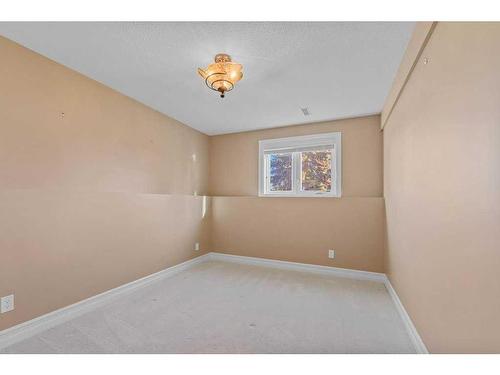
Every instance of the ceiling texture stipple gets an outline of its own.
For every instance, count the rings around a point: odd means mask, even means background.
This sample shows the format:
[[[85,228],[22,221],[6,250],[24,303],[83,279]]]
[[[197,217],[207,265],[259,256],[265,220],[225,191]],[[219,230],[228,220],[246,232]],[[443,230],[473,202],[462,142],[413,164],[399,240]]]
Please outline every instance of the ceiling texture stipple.
[[[381,111],[415,24],[408,22],[153,22],[100,22],[0,22],[0,34],[143,103],[204,133],[211,135],[245,131],[373,114]],[[197,72],[197,68],[211,61],[216,53],[226,53],[244,66],[244,79],[223,100],[205,87]],[[311,115],[306,118],[301,109],[307,107]]]

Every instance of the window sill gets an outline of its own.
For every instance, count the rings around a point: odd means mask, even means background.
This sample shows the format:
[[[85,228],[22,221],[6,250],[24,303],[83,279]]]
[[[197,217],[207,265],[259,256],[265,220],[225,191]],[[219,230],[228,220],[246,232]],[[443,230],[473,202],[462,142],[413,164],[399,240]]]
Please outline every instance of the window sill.
[[[259,193],[257,197],[268,198],[341,198],[341,196],[340,195],[328,194],[263,194]]]

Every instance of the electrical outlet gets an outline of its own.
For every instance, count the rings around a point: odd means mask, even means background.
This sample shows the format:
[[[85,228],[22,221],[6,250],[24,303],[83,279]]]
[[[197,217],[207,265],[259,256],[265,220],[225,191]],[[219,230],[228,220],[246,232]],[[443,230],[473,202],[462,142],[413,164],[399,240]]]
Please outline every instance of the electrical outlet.
[[[336,258],[335,257],[335,250],[329,250],[328,253],[328,257],[332,259]]]
[[[14,294],[3,297],[1,297],[0,302],[0,313],[5,313],[14,310]]]
[[[195,245],[194,249],[195,251],[199,251],[200,249],[199,242],[196,242]]]

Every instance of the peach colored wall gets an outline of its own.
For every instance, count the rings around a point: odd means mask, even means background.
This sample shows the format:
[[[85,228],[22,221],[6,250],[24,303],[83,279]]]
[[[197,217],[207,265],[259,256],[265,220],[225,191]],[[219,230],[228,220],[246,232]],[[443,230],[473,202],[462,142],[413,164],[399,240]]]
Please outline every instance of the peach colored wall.
[[[350,119],[210,137],[210,179],[209,190],[212,196],[212,249],[216,251],[234,254],[382,272],[383,268],[384,236],[384,207],[382,195],[382,137],[379,115]],[[342,131],[343,198],[258,198],[258,140],[334,131]],[[328,249],[336,249],[336,260],[327,258]]]
[[[394,81],[390,91],[386,99],[381,115],[381,127],[384,127],[389,117],[394,106],[398,100],[406,84],[408,79],[415,68],[415,64],[421,53],[437,22],[417,22],[410,40],[408,43],[405,53],[399,67]]]
[[[241,255],[363,270],[383,273],[384,231],[384,205],[383,198],[365,197],[334,199],[336,198],[270,198],[248,197],[213,197],[212,206],[213,224],[212,235],[213,249],[220,252]],[[328,249],[336,249],[336,258],[332,260],[327,257]]]
[[[210,137],[210,162],[209,193],[213,196],[258,196],[258,141],[262,139],[268,139],[340,131],[342,135],[342,197],[382,197],[382,184],[383,180],[382,171],[383,158],[382,149],[383,138],[380,129],[380,115],[371,116],[308,124],[215,136]]]
[[[500,23],[440,23],[435,28],[417,64],[384,129],[384,181],[387,218],[387,269],[390,279],[429,350],[436,353],[475,352],[487,353],[500,352],[500,136]],[[423,63],[424,58],[430,59],[428,64]]]
[[[0,37],[0,296],[15,293],[15,311],[0,315],[0,330],[157,271],[203,253],[193,251],[195,241],[199,241],[203,250],[209,249],[209,213],[202,219],[202,197],[198,196],[207,193],[209,144],[208,137],[96,82],[5,39]]]

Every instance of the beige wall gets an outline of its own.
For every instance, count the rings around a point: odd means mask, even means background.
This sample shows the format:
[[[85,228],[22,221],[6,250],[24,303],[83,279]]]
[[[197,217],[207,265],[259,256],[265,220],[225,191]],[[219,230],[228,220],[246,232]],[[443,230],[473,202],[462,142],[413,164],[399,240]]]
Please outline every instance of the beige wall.
[[[386,99],[384,107],[381,113],[381,127],[384,127],[393,109],[405,87],[427,42],[435,27],[438,22],[417,22],[407,46],[406,50],[399,67],[396,76],[389,93]]]
[[[500,81],[500,24],[472,23],[437,23],[416,65],[411,67],[409,79],[399,76],[395,82],[404,82],[402,94],[390,93],[391,110],[383,109],[387,118],[384,134],[384,192],[387,215],[387,248],[384,268],[384,200],[382,196],[382,139],[377,116],[219,136],[209,138],[102,85],[0,37],[0,295],[16,295],[16,310],[0,316],[0,330],[154,272],[203,253],[193,251],[194,242],[200,241],[202,249],[254,256],[375,271],[386,271],[431,352],[500,352],[500,285],[497,280],[500,267]],[[257,198],[257,140],[342,130],[343,138],[343,198]],[[206,216],[202,217],[202,198],[192,195],[216,194]],[[329,247],[338,251],[335,261],[325,258]]]
[[[382,197],[382,165],[383,161],[382,146],[383,137],[380,128],[380,116],[371,116],[309,124],[230,134],[210,137],[210,175],[209,194],[215,196],[258,196],[258,141],[262,139],[268,139],[340,131],[342,135],[342,197]]]
[[[499,278],[500,265],[500,23],[438,23],[384,129],[384,181],[387,216],[387,268],[390,279],[428,348],[432,352],[500,352],[500,285]],[[423,58],[429,58],[429,64],[423,64]]]
[[[248,197],[213,197],[212,208],[213,222],[212,241],[214,250],[232,254],[331,266],[379,272],[383,272],[384,230],[384,205],[383,198],[366,197],[360,198],[270,198]],[[327,257],[328,249],[335,249],[337,257],[333,260]]]
[[[383,271],[382,137],[377,116],[213,137],[208,137],[100,84],[5,39],[0,37],[0,117],[0,295],[15,294],[17,309],[0,317],[0,330],[162,269],[210,250],[225,251],[239,254],[375,271]],[[257,192],[257,139],[326,132],[341,131],[343,136],[343,199],[264,199],[253,197]],[[202,218],[203,196],[209,192],[221,196],[207,199],[208,211]],[[326,255],[329,248],[335,249],[338,257],[332,262]],[[201,243],[202,252],[193,252],[196,241]],[[215,172],[208,186],[209,166]],[[212,223],[212,205],[218,225]],[[239,195],[248,197],[222,197],[225,195]]]
[[[382,138],[379,115],[358,118],[217,136],[210,138],[210,181],[209,190],[213,198],[212,246],[214,251],[234,254],[382,272],[383,268],[384,236],[384,207],[382,195]],[[327,132],[342,131],[342,188],[343,198],[258,198],[258,140]],[[336,260],[327,258],[328,249],[336,250]]]
[[[204,253],[193,251],[195,241],[199,241],[203,250],[209,249],[209,214],[202,219],[202,197],[193,197],[195,191],[199,196],[207,193],[209,144],[208,137],[100,84],[9,41],[0,36],[0,296],[15,293],[15,311],[0,315],[0,330]]]

